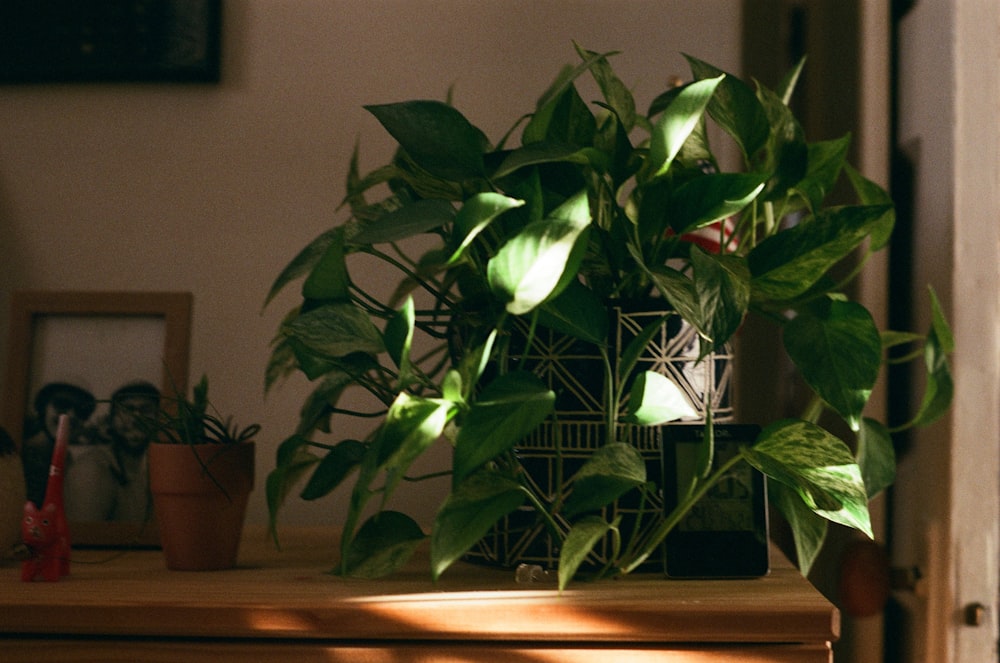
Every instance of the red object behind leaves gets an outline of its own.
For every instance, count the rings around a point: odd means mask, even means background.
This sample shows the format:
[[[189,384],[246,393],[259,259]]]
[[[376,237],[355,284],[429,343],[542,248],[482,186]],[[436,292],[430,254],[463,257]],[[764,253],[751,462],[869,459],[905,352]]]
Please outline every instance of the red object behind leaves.
[[[848,615],[854,617],[868,617],[880,613],[884,608],[888,599],[890,588],[890,573],[888,557],[883,547],[876,542],[864,539],[853,541],[847,545],[841,557],[838,587],[839,599],[839,607]]]

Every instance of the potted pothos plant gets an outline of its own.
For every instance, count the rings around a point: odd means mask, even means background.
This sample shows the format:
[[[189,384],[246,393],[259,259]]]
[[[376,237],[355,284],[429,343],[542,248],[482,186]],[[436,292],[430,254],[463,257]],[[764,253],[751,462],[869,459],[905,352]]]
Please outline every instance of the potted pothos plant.
[[[148,450],[150,485],[158,529],[167,567],[174,570],[218,570],[235,567],[249,494],[253,489],[255,466],[255,436],[261,428],[257,423],[241,427],[218,413],[209,401],[207,375],[193,388],[190,400],[182,394],[163,401],[153,417],[144,417],[137,422],[152,435]]]
[[[872,534],[867,503],[895,478],[890,427],[863,414],[890,347],[907,345],[927,366],[927,394],[918,412],[899,428],[927,424],[948,408],[952,392],[946,357],[953,347],[950,332],[932,291],[933,324],[927,335],[879,331],[868,309],[848,296],[847,286],[871,254],[887,247],[895,217],[889,194],[846,164],[849,137],[809,143],[788,105],[802,63],[775,88],[749,84],[691,56],[692,80],[662,92],[643,113],[610,64],[611,55],[575,47],[581,62],[563,69],[536,103],[495,143],[448,102],[417,100],[366,107],[399,144],[390,162],[368,173],[359,172],[357,147],[347,173],[346,219],[308,244],[277,277],[267,299],[300,280],[302,300],[280,324],[267,373],[267,387],[298,370],[314,382],[296,430],[281,445],[267,487],[272,526],[289,491],[308,476],[301,497],[315,500],[353,477],[349,508],[341,539],[339,572],[367,577],[391,573],[429,536],[432,577],[438,577],[507,513],[528,507],[558,541],[560,587],[570,581],[593,546],[610,538],[613,554],[597,576],[626,574],[651,556],[682,517],[735,463],[748,463],[769,477],[772,502],[789,518],[802,571],[807,572],[832,521]],[[814,397],[802,417],[764,423],[763,433],[717,471],[711,472],[713,408],[703,408],[664,374],[635,370],[639,346],[664,323],[657,319],[611,357],[607,312],[612,305],[658,298],[697,332],[696,361],[726,347],[750,314],[769,321]],[[556,393],[518,361],[544,329],[594,345],[604,362],[603,441],[568,481],[571,499],[535,491],[519,462],[518,442],[553,416]],[[648,496],[661,488],[649,482],[644,461],[629,442],[635,428],[655,426],[699,413],[708,432],[687,492],[670,515],[651,509],[630,533],[593,510],[632,492]],[[451,487],[428,533],[409,516],[385,506],[415,460],[435,443],[452,444]],[[353,261],[375,259],[400,276],[391,297],[376,297],[367,283],[352,277]],[[334,417],[371,417],[372,431],[362,439],[336,440]],[[709,143],[710,134],[734,141],[743,163],[727,173]],[[352,411],[339,404],[349,386],[365,390],[377,405],[370,411]],[[829,205],[827,196],[844,177],[857,197],[855,204]],[[593,79],[603,98],[587,104],[576,85],[585,76]],[[847,424],[845,440],[819,423],[830,412]],[[586,507],[565,511],[575,495]]]

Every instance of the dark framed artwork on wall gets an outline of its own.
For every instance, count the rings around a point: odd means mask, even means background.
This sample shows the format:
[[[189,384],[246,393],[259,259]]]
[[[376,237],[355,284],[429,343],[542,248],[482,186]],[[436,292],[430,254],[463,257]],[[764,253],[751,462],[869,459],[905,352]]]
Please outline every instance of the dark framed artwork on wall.
[[[21,291],[12,295],[3,424],[21,450],[29,501],[42,505],[59,414],[68,414],[72,423],[64,486],[66,510],[73,546],[156,545],[158,539],[149,496],[146,454],[150,434],[140,425],[141,417],[154,413],[163,394],[186,393],[192,301],[191,293],[165,292],[107,292]]]
[[[220,77],[221,24],[221,0],[46,0],[8,0],[0,3],[0,83],[116,82],[217,82]]]

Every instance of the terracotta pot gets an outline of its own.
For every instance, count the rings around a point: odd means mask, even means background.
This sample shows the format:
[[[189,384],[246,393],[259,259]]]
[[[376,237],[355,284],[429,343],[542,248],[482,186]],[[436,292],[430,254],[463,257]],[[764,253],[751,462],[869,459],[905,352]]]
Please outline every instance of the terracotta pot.
[[[153,495],[155,514],[167,567],[174,570],[217,570],[235,567],[248,498],[253,487],[255,446],[253,442],[226,445],[213,444],[191,445],[153,443],[149,448],[150,489]]]

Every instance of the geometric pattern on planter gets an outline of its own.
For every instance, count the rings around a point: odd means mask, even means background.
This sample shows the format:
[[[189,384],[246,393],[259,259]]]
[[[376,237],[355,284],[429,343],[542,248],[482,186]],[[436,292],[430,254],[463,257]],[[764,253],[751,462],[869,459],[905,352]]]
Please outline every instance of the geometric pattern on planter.
[[[594,345],[539,327],[529,352],[519,359],[521,366],[539,376],[556,395],[554,418],[544,422],[519,443],[515,451],[531,487],[550,502],[569,495],[569,480],[598,447],[604,445],[607,435],[602,406],[605,375],[602,356]],[[632,374],[626,377],[626,386],[636,372],[651,370],[667,376],[683,390],[701,416],[691,422],[704,421],[704,403],[711,403],[716,423],[731,421],[732,354],[728,348],[698,361],[699,344],[697,332],[677,314],[660,307],[611,307],[609,353],[613,362],[644,327],[666,317],[658,332],[645,347]],[[552,568],[557,566],[559,551],[547,528],[528,505],[502,518],[466,556],[469,561],[512,567],[524,562]],[[646,463],[647,479],[662,488],[660,443],[661,426],[631,426],[628,441],[639,450]],[[609,521],[620,515],[623,535],[634,529],[640,510],[663,511],[662,489],[642,505],[635,490],[604,509],[601,515]],[[612,553],[603,540],[585,561],[585,567],[601,567]],[[511,337],[511,357],[524,353],[524,338]],[[564,535],[570,528],[570,523],[556,514],[556,523]],[[657,559],[647,565],[659,565]]]

